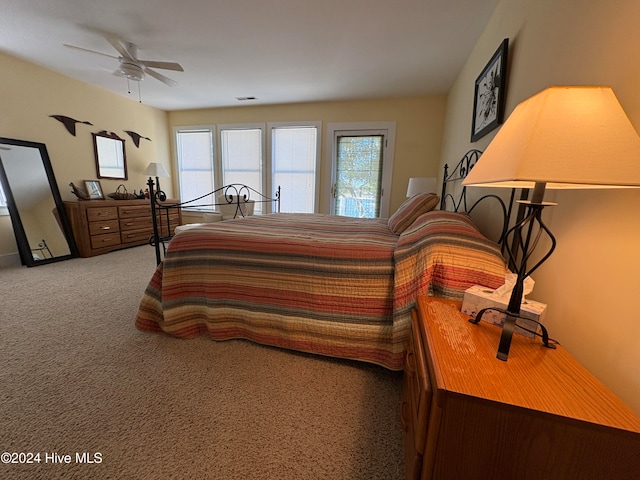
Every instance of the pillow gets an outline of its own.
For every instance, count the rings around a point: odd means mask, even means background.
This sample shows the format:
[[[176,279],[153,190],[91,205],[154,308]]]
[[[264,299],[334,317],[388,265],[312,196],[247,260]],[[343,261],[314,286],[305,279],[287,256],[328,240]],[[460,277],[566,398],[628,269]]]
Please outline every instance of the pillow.
[[[400,234],[410,226],[419,216],[432,210],[439,204],[439,197],[432,193],[420,193],[406,200],[388,220],[388,226],[395,234]]]

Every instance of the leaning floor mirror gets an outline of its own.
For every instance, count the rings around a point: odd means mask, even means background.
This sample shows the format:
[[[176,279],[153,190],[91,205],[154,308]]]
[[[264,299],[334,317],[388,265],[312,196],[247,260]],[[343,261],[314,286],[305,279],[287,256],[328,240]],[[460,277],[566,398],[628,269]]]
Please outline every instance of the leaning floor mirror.
[[[30,267],[68,259],[77,256],[77,250],[66,212],[59,192],[45,144],[0,137],[0,180],[6,201],[22,264]]]

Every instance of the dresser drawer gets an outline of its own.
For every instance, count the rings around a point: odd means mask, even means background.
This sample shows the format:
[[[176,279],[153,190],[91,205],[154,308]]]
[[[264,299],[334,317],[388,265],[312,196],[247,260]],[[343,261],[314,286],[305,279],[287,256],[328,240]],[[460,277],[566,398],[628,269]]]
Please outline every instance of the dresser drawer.
[[[159,214],[157,218],[157,222],[158,230],[161,235],[168,235],[168,226],[170,226],[172,235],[175,231],[175,228],[180,225],[180,215],[176,212],[170,213],[168,221],[166,214]]]
[[[88,207],[86,210],[87,218],[89,222],[107,220],[112,220],[118,218],[118,211],[116,207]]]
[[[145,217],[135,217],[121,218],[119,223],[121,232],[122,231],[142,229],[148,229],[151,231],[153,227],[153,222],[151,216]]]
[[[118,245],[120,244],[120,234],[116,232],[117,233],[111,233],[100,235],[95,235],[91,236],[91,247],[94,249],[98,249],[111,246]]]
[[[139,217],[151,217],[151,208],[148,204],[146,205],[138,205],[124,206],[118,207],[118,215],[120,219]]]
[[[89,229],[90,235],[99,235],[107,233],[115,233],[119,231],[119,224],[118,220],[107,220],[103,221],[89,222]]]
[[[416,413],[417,406],[416,401],[420,401],[416,397],[416,381],[414,335],[413,331],[410,331],[409,338],[405,360],[403,381],[402,385],[401,420],[403,431],[404,457],[405,463],[405,480],[416,480],[420,479],[423,461],[423,451],[416,448],[416,428],[422,428],[422,426],[416,424]]]
[[[138,242],[136,243],[145,242],[149,240],[153,233],[152,227],[148,229],[134,230],[122,231],[120,235],[123,244]]]
[[[424,451],[425,445],[433,392],[427,369],[425,352],[420,333],[420,328],[417,315],[414,309],[412,313],[412,332],[413,348],[410,348],[412,355],[408,353],[407,362],[414,371],[413,381],[410,387],[412,391],[413,410],[415,430],[415,447],[420,452]]]

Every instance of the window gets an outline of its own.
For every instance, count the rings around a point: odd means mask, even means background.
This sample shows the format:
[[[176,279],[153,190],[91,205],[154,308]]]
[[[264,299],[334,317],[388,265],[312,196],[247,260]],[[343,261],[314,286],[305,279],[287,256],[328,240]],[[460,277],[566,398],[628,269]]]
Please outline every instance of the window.
[[[320,122],[307,122],[303,124],[281,123],[269,124],[269,149],[265,148],[265,126],[261,124],[221,125],[217,126],[218,142],[213,141],[216,127],[181,127],[176,129],[176,151],[179,173],[180,196],[183,200],[191,200],[223,186],[234,183],[245,184],[265,195],[272,196],[279,185],[282,189],[281,212],[316,212],[318,203],[318,173]],[[256,203],[255,213],[267,213],[271,211],[271,205]],[[212,208],[200,208],[207,211]]]
[[[262,191],[262,129],[258,128],[248,129],[232,129],[221,127],[220,131],[222,171],[224,184],[241,183],[250,186],[258,191]]]
[[[261,193],[266,192],[263,176],[263,129],[260,125],[255,127],[247,126],[219,126],[220,138],[222,173],[222,184],[217,187],[236,183],[246,185]],[[263,204],[256,202],[255,213],[261,213]]]
[[[312,126],[308,124],[295,126],[283,124],[270,124],[271,132],[271,146],[272,183],[275,187],[280,186],[283,192],[281,203],[281,210],[286,212],[307,213],[313,213],[317,211],[318,197],[319,190],[317,184],[318,177],[319,143],[318,139],[320,127],[319,123]]]
[[[215,189],[214,156],[214,137],[212,128],[204,127],[203,128],[181,129],[176,129],[176,145],[179,174],[179,184],[180,196],[182,200],[191,200],[207,194]]]

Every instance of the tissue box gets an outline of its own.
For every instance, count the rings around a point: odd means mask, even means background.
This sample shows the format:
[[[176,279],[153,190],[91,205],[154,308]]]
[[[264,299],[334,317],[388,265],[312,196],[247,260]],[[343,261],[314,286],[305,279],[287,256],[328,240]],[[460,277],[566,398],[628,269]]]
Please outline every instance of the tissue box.
[[[462,312],[475,318],[476,314],[482,309],[492,307],[504,309],[506,310],[507,304],[498,299],[492,297],[493,290],[483,286],[475,285],[465,291],[462,307]],[[525,300],[521,307],[520,315],[525,318],[518,318],[517,324],[536,332],[538,328],[537,323],[527,320],[527,318],[542,322],[546,309],[546,305],[541,303],[529,300]],[[504,324],[505,314],[491,310],[483,313],[482,320],[495,325],[501,326]],[[516,326],[515,332],[526,337],[535,337],[533,334]]]

